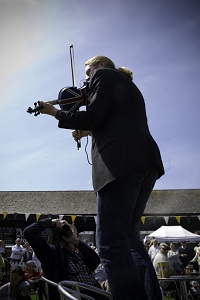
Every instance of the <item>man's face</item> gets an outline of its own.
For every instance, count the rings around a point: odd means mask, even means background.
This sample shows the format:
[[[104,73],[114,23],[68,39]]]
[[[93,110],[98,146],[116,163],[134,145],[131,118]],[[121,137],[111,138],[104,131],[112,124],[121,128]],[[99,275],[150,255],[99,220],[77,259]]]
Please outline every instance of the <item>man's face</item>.
[[[155,248],[156,247],[158,243],[157,244],[157,240],[153,240],[153,244]]]
[[[28,250],[31,248],[29,243],[27,241],[24,245],[24,247]]]
[[[12,273],[11,271],[10,276],[10,282],[12,286],[17,286],[18,285],[22,278],[22,276],[21,276],[17,273]]]
[[[165,255],[166,256],[167,256],[168,250],[169,249],[163,246],[160,248],[161,253]]]
[[[16,245],[20,246],[21,242],[22,241],[18,238],[17,240],[16,238]]]
[[[35,269],[36,267],[34,263],[31,263],[27,265],[27,269],[29,273],[32,273]]]

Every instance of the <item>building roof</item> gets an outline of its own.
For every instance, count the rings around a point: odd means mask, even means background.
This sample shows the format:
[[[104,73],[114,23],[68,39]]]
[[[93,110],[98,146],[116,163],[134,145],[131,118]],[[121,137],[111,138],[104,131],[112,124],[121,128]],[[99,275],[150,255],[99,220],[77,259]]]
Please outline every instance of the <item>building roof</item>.
[[[94,191],[0,191],[0,214],[6,211],[10,213],[28,213],[35,214],[33,213],[50,214],[67,214],[96,215],[96,199]],[[200,189],[176,189],[174,190],[153,190],[145,209],[144,215],[169,215],[200,214]]]

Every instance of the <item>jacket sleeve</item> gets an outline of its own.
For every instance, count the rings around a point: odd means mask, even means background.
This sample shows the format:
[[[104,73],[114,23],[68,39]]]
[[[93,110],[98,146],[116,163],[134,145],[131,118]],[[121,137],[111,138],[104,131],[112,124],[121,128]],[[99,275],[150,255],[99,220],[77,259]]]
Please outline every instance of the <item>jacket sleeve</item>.
[[[80,240],[77,247],[80,252],[81,253],[84,264],[88,266],[91,270],[92,271],[93,271],[97,268],[100,263],[100,259],[97,253],[89,246],[83,242],[81,241]]]
[[[49,218],[50,219],[45,219],[34,223],[24,229],[24,236],[25,238],[29,243],[33,249],[37,257],[41,262],[45,261],[46,255],[48,253],[52,250],[52,245],[49,245],[45,239],[41,236],[41,232],[47,228],[51,228],[52,226],[51,219]]]

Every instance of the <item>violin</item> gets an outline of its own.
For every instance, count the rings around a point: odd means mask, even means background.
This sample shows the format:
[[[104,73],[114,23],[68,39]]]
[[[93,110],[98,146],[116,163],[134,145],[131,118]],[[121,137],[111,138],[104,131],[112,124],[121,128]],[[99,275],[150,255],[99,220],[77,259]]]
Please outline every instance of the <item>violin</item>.
[[[88,96],[88,82],[85,82],[83,88],[82,86],[79,90],[77,87],[65,87],[60,90],[58,95],[58,99],[49,101],[47,102],[51,104],[54,105],[60,104],[59,105],[61,109],[61,110],[72,111],[78,110],[80,107],[86,105]],[[43,107],[40,103],[39,101],[34,103],[35,108],[28,107],[27,112],[31,114],[34,113],[34,116],[38,116]]]

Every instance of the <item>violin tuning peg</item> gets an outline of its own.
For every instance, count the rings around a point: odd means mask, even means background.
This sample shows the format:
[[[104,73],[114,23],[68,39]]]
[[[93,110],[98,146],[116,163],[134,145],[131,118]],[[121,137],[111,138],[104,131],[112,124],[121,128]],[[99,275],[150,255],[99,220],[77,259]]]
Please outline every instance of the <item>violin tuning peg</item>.
[[[32,108],[30,107],[28,107],[27,112],[31,114],[32,112]]]

